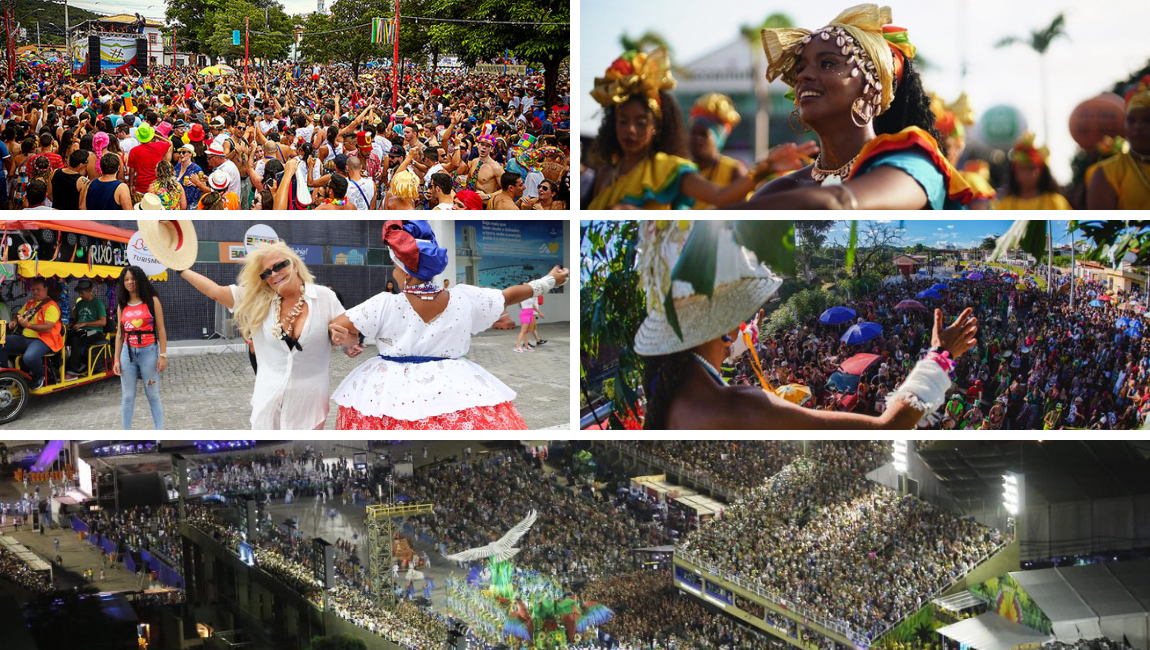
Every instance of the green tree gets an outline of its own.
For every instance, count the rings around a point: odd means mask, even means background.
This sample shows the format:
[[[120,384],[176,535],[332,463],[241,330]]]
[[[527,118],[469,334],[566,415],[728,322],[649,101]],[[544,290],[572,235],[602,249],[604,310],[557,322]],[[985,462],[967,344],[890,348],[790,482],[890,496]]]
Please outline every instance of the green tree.
[[[819,250],[824,246],[829,232],[834,226],[835,222],[828,220],[797,220],[795,224],[796,236],[798,247],[796,251],[796,258],[802,271],[803,282],[810,283],[816,279],[812,269],[813,262]]]
[[[367,650],[367,644],[363,640],[347,635],[342,634],[323,637],[316,637],[312,639],[309,650]]]
[[[633,38],[626,32],[619,37],[619,41],[624,51],[628,51],[632,50],[644,52],[649,52],[660,48],[665,50],[669,58],[673,58],[673,48],[661,33],[649,29],[637,38]]]
[[[353,75],[358,76],[361,64],[373,59],[390,58],[393,46],[371,42],[371,27],[363,25],[375,17],[389,18],[394,15],[394,4],[385,0],[340,0],[331,5],[331,16],[323,17],[312,14],[304,25],[305,30],[301,45],[302,52],[311,59],[323,63],[342,62],[351,64]],[[411,31],[411,26],[407,26],[401,20],[399,36],[401,47],[407,31]],[[342,30],[336,33],[323,33]]]
[[[988,236],[984,238],[979,246],[979,250],[989,251],[993,251],[996,246],[998,238],[993,236]]]
[[[222,8],[226,0],[168,0],[165,15],[168,29],[174,31],[179,49],[183,51],[211,56],[215,63],[216,55],[210,48],[210,41],[212,33],[212,26],[208,17]]]
[[[208,15],[206,22],[211,28],[208,43],[209,51],[218,56],[227,56],[233,59],[242,59],[244,55],[245,19],[248,19],[249,54],[252,58],[271,59],[281,59],[286,57],[292,37],[292,29],[290,21],[278,3],[266,5],[266,17],[270,26],[265,28],[265,8],[258,7],[245,0],[222,0],[222,6]],[[241,32],[241,45],[233,45],[233,29]]]
[[[503,55],[505,51],[544,70],[545,98],[549,105],[557,102],[559,91],[558,84],[560,65],[570,54],[570,0],[479,0],[469,3],[461,3],[456,0],[425,0],[424,10],[431,16],[454,19],[546,24],[524,25],[432,22],[428,28],[431,41],[446,51],[451,50],[470,66],[481,59],[489,59]],[[401,11],[406,15],[406,5],[401,5]]]
[[[1041,79],[1043,114],[1044,142],[1048,144],[1050,140],[1050,128],[1048,116],[1048,102],[1046,53],[1053,42],[1062,37],[1069,38],[1065,28],[1065,18],[1063,13],[1059,13],[1048,26],[1042,29],[1033,31],[1027,36],[1020,36],[1014,35],[1003,38],[996,44],[997,48],[1007,47],[1020,43],[1027,45],[1039,55],[1041,66]]]

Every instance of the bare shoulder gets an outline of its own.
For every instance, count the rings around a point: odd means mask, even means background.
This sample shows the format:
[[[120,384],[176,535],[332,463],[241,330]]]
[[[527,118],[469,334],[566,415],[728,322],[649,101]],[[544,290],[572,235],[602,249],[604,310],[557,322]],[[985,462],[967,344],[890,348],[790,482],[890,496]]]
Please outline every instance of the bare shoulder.
[[[808,184],[803,182],[803,179],[810,179],[810,171],[813,166],[812,164],[793,173],[781,176],[768,183],[755,192],[755,197],[796,189],[804,186]]]

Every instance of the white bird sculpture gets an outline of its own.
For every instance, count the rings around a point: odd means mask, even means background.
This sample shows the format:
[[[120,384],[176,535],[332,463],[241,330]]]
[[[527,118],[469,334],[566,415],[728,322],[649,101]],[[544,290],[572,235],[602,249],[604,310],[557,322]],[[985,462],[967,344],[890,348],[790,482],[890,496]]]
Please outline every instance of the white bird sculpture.
[[[451,555],[446,555],[446,559],[462,562],[468,562],[492,558],[498,562],[506,561],[515,556],[521,550],[515,546],[518,542],[529,530],[536,520],[537,512],[533,510],[521,521],[513,527],[500,539],[485,546],[470,549]]]

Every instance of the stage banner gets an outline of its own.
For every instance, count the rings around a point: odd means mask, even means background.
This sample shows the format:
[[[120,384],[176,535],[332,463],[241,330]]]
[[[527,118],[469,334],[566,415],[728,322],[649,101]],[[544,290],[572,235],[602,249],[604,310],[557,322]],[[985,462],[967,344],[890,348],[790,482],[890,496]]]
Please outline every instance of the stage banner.
[[[136,573],[136,565],[131,553],[127,553],[124,557],[124,564],[126,569],[131,573]]]
[[[485,64],[478,64],[474,67],[476,72],[482,74],[490,74],[505,75],[522,76],[526,74],[527,65],[521,65]]]
[[[456,252],[457,283],[503,289],[544,276],[555,266],[564,264],[563,237],[563,223],[558,221],[470,221],[456,220]]]
[[[134,39],[100,36],[100,74],[127,75],[136,65],[137,49],[137,41]]]
[[[79,532],[89,532],[89,526],[81,519],[77,516],[72,516],[72,527],[74,531]]]
[[[71,60],[72,70],[73,74],[87,74],[88,50],[88,42],[87,37],[73,40],[69,48],[69,57]]]

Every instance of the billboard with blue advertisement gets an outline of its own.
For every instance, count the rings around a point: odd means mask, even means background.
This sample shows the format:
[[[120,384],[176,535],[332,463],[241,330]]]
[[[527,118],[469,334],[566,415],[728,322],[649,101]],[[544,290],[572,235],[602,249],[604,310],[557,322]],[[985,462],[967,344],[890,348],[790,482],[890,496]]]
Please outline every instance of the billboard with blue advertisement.
[[[323,264],[323,246],[317,246],[289,244],[289,246],[294,252],[300,256],[304,263],[310,266],[317,266]]]
[[[352,265],[361,266],[366,264],[367,247],[343,247],[331,246],[332,260],[332,264],[339,265]]]
[[[456,220],[456,282],[470,285],[502,289],[546,275],[555,265],[564,265],[563,236],[563,222],[558,220],[506,221],[487,220],[481,221]],[[561,286],[553,291],[563,293]]]

